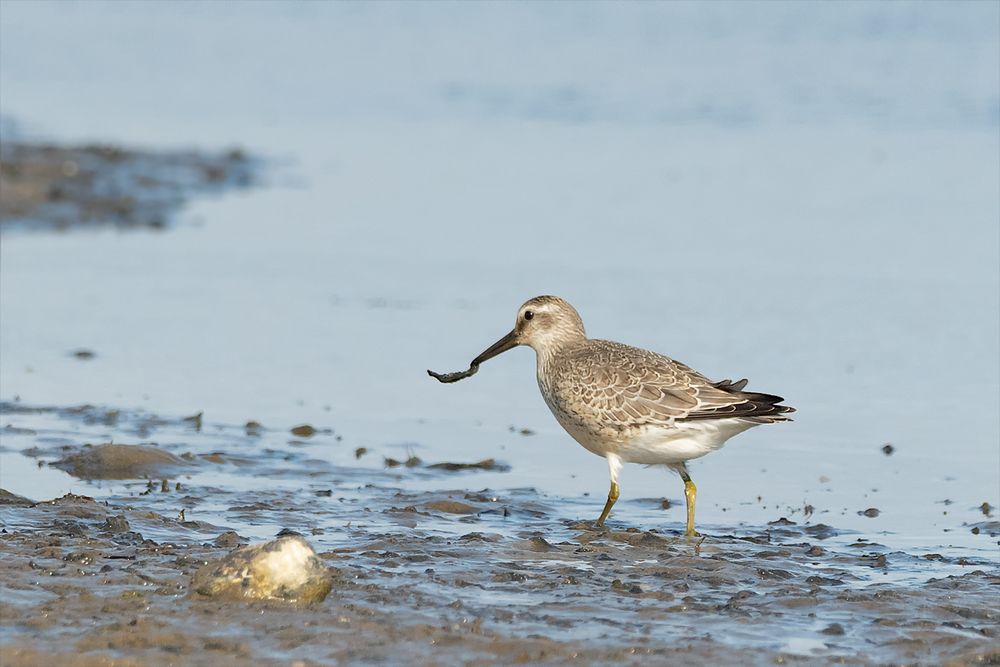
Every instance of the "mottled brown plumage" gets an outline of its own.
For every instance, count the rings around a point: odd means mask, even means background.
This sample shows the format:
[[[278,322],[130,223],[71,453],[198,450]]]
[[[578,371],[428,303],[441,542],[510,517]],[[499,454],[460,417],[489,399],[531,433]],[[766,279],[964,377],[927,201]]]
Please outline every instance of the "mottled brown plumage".
[[[674,426],[678,421],[740,417],[759,424],[788,419],[783,414],[794,411],[791,407],[779,405],[781,397],[741,391],[747,382],[731,383],[727,380],[713,382],[684,364],[659,354],[611,341],[586,339],[568,345],[546,362],[544,375],[540,377],[544,392],[550,392],[561,403],[599,422],[625,428],[640,425]]]

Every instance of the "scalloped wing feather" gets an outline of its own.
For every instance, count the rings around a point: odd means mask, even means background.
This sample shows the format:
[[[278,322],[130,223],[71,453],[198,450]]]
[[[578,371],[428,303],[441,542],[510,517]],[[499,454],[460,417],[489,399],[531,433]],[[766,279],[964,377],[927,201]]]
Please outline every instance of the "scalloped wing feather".
[[[552,390],[561,395],[563,408],[604,424],[622,427],[649,425],[672,425],[676,421],[708,419],[743,418],[760,422],[784,420],[783,413],[793,411],[790,407],[777,405],[781,397],[742,391],[747,380],[713,382],[684,364],[659,354],[610,341],[589,340],[578,349],[558,358],[552,370]]]

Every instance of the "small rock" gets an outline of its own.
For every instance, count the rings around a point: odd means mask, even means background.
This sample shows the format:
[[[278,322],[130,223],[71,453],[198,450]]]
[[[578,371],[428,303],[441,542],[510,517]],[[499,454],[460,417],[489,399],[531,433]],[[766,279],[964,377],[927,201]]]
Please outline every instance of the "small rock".
[[[820,632],[824,633],[822,634],[837,636],[844,635],[845,631],[842,625],[838,623],[832,623]]]
[[[812,546],[806,551],[806,555],[814,557],[822,556],[825,552],[824,548],[817,546]]]
[[[242,539],[236,531],[228,530],[221,534],[214,540],[213,544],[218,547],[225,548],[232,548],[240,545]]]
[[[992,537],[1000,536],[1000,521],[994,520],[988,520],[969,525],[981,532],[975,534],[984,533]]]
[[[802,530],[815,539],[824,540],[839,534],[837,530],[830,526],[825,524],[820,523],[806,526]]]
[[[501,536],[494,534],[485,534],[478,532],[472,532],[461,536],[459,539],[462,541],[478,541],[494,543],[494,542],[498,542],[502,539]]]
[[[72,352],[72,354],[74,357],[80,360],[90,360],[95,358],[97,354],[93,351],[88,349],[78,349]]]
[[[881,511],[876,508],[872,507],[867,509],[863,511],[859,511],[858,514],[871,518],[878,517]]]
[[[182,464],[181,460],[166,451],[151,446],[114,444],[109,443],[93,447],[87,446],[79,451],[51,464],[80,479],[126,479],[153,476],[162,471]]]
[[[537,535],[530,538],[528,542],[529,547],[532,551],[543,552],[551,551],[555,548],[546,540],[541,535]]]
[[[355,449],[354,455],[356,459],[359,459],[369,451],[366,447],[359,447]]]
[[[308,424],[304,424],[292,428],[291,431],[292,434],[300,437],[310,437],[314,435],[318,430]]]
[[[867,554],[862,556],[862,563],[874,568],[885,568],[888,564],[887,558],[885,554]]]
[[[453,514],[475,514],[479,512],[478,508],[462,502],[450,500],[441,500],[428,503],[424,506],[428,509],[441,512]]]
[[[895,448],[891,443],[887,443],[881,448],[883,453],[887,456],[893,455]]]
[[[332,588],[332,578],[329,571],[305,539],[297,535],[290,535],[257,545],[240,547],[221,559],[210,563],[199,569],[192,578],[191,587],[193,594],[213,598],[240,600],[279,600],[307,604],[323,601]]]
[[[122,533],[130,530],[130,525],[125,516],[120,514],[119,515],[107,518],[102,527],[103,530],[113,533]]]

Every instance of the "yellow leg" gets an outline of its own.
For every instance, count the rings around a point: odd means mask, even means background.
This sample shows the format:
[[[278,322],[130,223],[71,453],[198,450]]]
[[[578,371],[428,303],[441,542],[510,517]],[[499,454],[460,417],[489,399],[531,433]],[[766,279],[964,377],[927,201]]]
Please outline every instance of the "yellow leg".
[[[686,530],[686,536],[692,537],[700,535],[695,531],[694,522],[697,488],[691,479],[688,478],[684,480],[685,486],[685,494],[687,515]]]
[[[606,504],[596,524],[598,526],[603,526],[605,521],[609,514],[613,506],[619,497],[619,486],[616,482],[612,481]]]

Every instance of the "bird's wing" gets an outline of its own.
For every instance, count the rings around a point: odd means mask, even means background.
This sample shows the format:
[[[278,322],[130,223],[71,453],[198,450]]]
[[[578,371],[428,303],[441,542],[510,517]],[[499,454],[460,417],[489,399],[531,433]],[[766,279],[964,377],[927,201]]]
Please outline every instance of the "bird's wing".
[[[652,352],[612,342],[591,340],[588,345],[566,360],[565,368],[573,368],[572,373],[561,373],[562,391],[572,391],[579,406],[604,423],[625,426],[652,424],[670,425],[677,421],[741,417],[755,420],[791,410],[785,406],[777,406],[779,397],[742,391],[747,381],[731,382],[727,380],[715,383],[682,363]]]

